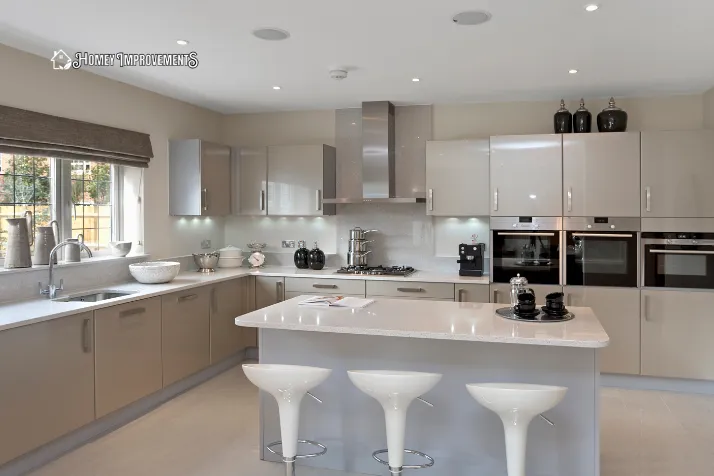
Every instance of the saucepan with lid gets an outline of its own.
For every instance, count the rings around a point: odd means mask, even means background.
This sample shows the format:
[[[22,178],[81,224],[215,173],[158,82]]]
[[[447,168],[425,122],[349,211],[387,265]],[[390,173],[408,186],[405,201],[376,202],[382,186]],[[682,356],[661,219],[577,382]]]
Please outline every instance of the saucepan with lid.
[[[377,231],[379,230],[365,230],[359,227],[356,227],[350,230],[350,240],[366,240],[366,234],[368,233],[372,233]]]

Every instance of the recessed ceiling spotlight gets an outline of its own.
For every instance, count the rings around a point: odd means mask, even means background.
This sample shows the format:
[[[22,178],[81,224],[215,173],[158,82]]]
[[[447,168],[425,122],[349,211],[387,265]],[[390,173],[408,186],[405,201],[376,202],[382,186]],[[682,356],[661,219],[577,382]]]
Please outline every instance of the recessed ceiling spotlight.
[[[189,41],[181,39],[176,40],[176,42],[178,45],[185,46],[189,44]]]
[[[420,80],[421,79],[417,77],[413,77],[415,78],[412,78],[412,82],[419,82]]]
[[[491,19],[491,13],[484,11],[467,11],[456,14],[452,17],[452,21],[458,25],[469,26],[478,25],[487,22]]]
[[[282,88],[279,86],[273,86],[273,89],[275,90],[279,90]]]
[[[585,6],[585,10],[588,12],[593,12],[599,9],[599,5],[595,4],[590,4]]]
[[[263,40],[273,41],[277,41],[284,40],[290,37],[290,33],[284,30],[276,28],[269,27],[267,28],[260,28],[253,31],[252,34],[256,37]]]
[[[569,72],[569,74],[574,74],[578,73],[578,70],[576,69],[571,69],[567,72]]]

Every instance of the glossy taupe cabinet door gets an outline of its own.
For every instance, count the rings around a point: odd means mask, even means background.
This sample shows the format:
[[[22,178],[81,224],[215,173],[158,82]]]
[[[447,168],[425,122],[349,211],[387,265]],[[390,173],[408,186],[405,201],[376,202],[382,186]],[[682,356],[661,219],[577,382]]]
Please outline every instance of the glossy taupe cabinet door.
[[[510,284],[500,283],[494,283],[490,284],[491,298],[490,302],[495,303],[510,304],[510,291],[511,287]],[[528,285],[527,288],[532,288],[536,295],[536,302],[540,305],[544,305],[546,295],[555,292],[562,292],[562,286],[556,285],[539,285],[536,284],[532,285]]]
[[[305,146],[268,146],[268,211],[269,215],[290,216],[313,216],[334,215],[336,211],[336,204],[323,204],[323,199],[336,197],[336,152],[333,147],[322,145],[315,146],[307,145]]]
[[[642,217],[714,217],[714,188],[711,181],[714,176],[714,133],[710,130],[692,130],[688,131],[662,131],[642,132],[642,173],[641,177]]]
[[[564,290],[566,301],[566,306],[591,307],[610,338],[609,346],[599,351],[600,359],[600,371],[605,373],[631,374],[636,375],[640,373],[640,290],[635,288],[621,288],[565,286]]]
[[[201,176],[203,208],[203,216],[225,216],[231,214],[231,151],[230,147],[203,141],[201,141]]]
[[[565,216],[596,217],[638,217],[640,212],[640,132],[623,132],[622,133],[582,134],[563,134],[563,208]]]
[[[465,302],[490,303],[490,288],[488,284],[463,284],[455,283],[455,301],[460,302]]]
[[[261,309],[285,300],[285,294],[284,277],[256,276],[255,279],[255,309]]]
[[[440,216],[490,216],[489,183],[489,140],[464,140],[462,141],[430,141],[426,143],[426,159],[427,215]]]
[[[98,418],[110,413],[161,389],[162,385],[161,324],[162,318],[161,298],[157,297],[110,307],[95,311],[96,373],[96,414]]]
[[[211,302],[210,321],[210,333],[211,365],[235,354],[243,349],[243,328],[235,325],[235,318],[247,312],[246,306],[248,285],[248,279],[243,278],[235,280],[222,282],[212,286],[210,297]]]
[[[209,365],[210,361],[210,287],[206,286],[173,294],[162,296],[162,348],[163,370],[163,387],[167,386],[201,370]]]
[[[260,147],[256,148],[242,148],[234,159],[233,168],[234,204],[233,208],[234,214],[247,215],[267,215],[267,198],[268,152],[267,147]]]
[[[490,138],[490,164],[491,216],[562,216],[562,136],[552,134],[538,135],[496,136]]]
[[[714,316],[711,311],[714,307],[714,292],[700,291],[683,291],[641,290],[642,336],[641,345],[642,351],[641,374],[650,376],[714,380],[714,346],[711,341],[714,334]]]
[[[95,418],[94,395],[94,363],[93,314],[88,312],[12,329],[0,331],[0,424],[0,465],[91,422]]]

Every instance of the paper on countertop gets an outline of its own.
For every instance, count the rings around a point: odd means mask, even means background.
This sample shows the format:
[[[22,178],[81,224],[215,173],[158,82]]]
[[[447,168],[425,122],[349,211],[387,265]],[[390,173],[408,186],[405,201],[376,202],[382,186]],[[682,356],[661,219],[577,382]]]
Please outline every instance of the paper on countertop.
[[[336,296],[315,296],[300,302],[299,305],[320,306],[325,307],[358,308],[364,308],[375,301],[372,299],[365,299],[352,297]]]

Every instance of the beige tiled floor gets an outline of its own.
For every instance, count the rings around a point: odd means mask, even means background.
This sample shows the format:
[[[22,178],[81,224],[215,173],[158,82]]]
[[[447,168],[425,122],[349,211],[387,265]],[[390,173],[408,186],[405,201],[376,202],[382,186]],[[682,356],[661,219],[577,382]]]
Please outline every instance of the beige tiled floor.
[[[186,393],[138,420],[65,456],[36,472],[32,476],[205,476],[284,476],[284,470],[278,465],[259,461],[257,441],[258,421],[256,389],[244,379],[241,369],[237,367]],[[602,476],[714,476],[714,397],[658,392],[602,389]],[[306,471],[301,467],[303,476],[350,476],[330,471]]]

